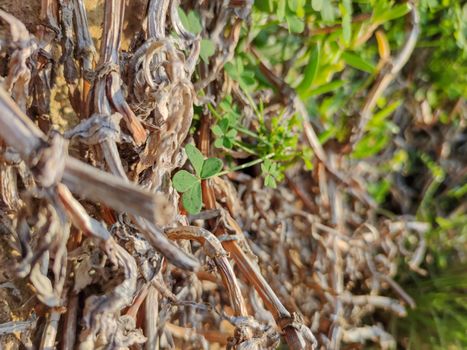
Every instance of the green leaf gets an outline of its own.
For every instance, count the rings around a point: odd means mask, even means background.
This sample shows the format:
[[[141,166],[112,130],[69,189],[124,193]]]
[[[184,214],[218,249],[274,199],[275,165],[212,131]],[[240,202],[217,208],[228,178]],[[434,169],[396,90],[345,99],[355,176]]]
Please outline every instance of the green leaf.
[[[263,12],[270,13],[273,9],[272,5],[272,1],[268,0],[257,0],[255,1],[254,2],[254,6]]]
[[[219,107],[225,111],[225,112],[229,112],[232,111],[231,101],[223,100],[222,100],[219,105]]]
[[[199,183],[199,179],[187,171],[185,170],[179,170],[173,177],[172,181],[173,183],[173,187],[179,192],[185,192],[191,188],[197,183]]]
[[[407,2],[402,4],[394,6],[394,7],[389,10],[384,11],[376,15],[374,19],[375,22],[384,23],[391,20],[396,19],[405,15],[411,10],[411,5]]]
[[[295,0],[288,0],[287,3],[287,7],[291,10],[289,11],[295,12],[297,9],[297,1]]]
[[[288,0],[287,3],[289,9],[299,17],[303,17],[303,16],[305,13],[304,4],[305,6],[305,0]]]
[[[227,118],[229,122],[229,126],[233,126],[236,125],[239,118],[239,115],[235,113],[237,112],[231,111],[225,115],[225,118]]]
[[[351,0],[343,0],[343,4],[339,6],[342,16],[342,26],[343,36],[344,42],[348,45],[350,44],[351,36],[352,35],[351,30],[351,19],[352,11]]]
[[[232,140],[227,137],[223,137],[223,146],[228,149],[231,149],[233,145]]]
[[[199,15],[193,11],[190,11],[188,15],[188,19],[190,27],[190,32],[191,30],[194,34],[198,34],[201,33],[202,29],[201,23],[199,17]]]
[[[368,191],[370,195],[374,198],[377,203],[382,203],[386,197],[389,192],[391,187],[391,184],[388,180],[384,179],[383,180],[376,182],[368,184]]]
[[[224,69],[231,78],[235,80],[236,79],[238,79],[239,75],[237,70],[234,64],[230,62],[229,62],[224,65]]]
[[[370,133],[366,135],[357,143],[353,152],[352,153],[352,157],[356,159],[361,159],[375,155],[381,151],[387,144],[390,140],[390,136],[383,132],[379,133]]]
[[[295,15],[288,15],[287,14],[286,19],[290,33],[302,33],[305,27],[304,22],[301,20]]]
[[[305,4],[305,0],[293,0],[288,3],[293,5],[289,6],[290,8],[294,8],[294,10],[293,10],[295,13],[299,18],[303,18],[305,15],[305,10],[304,6]]]
[[[237,130],[233,129],[229,130],[225,135],[227,135],[225,136],[231,139],[235,138],[237,134]]]
[[[189,22],[186,14],[182,8],[180,7],[176,10],[178,10],[178,14],[181,22],[185,29],[189,30]]]
[[[193,11],[190,11],[187,16],[181,7],[179,7],[178,10],[179,16],[182,23],[185,28],[186,29],[191,32],[195,34],[197,34],[201,33],[202,29],[201,23],[198,15]]]
[[[277,186],[276,182],[273,176],[269,175],[268,174],[265,178],[265,185],[268,187],[272,188],[276,188]]]
[[[334,8],[330,0],[324,0],[322,3],[321,14],[323,21],[327,22],[331,22],[334,21],[335,17],[334,12]]]
[[[374,73],[375,69],[374,65],[355,54],[350,52],[343,52],[342,57],[347,64],[357,69],[370,73]]]
[[[189,214],[196,214],[200,212],[202,205],[202,194],[201,185],[199,182],[196,184],[187,191],[182,195],[182,202],[185,209],[186,209]]]
[[[279,172],[278,165],[277,163],[272,163],[271,167],[270,165],[270,170],[269,170],[271,175],[275,177],[278,177],[279,176]]]
[[[222,148],[223,146],[224,141],[223,139],[225,138],[221,137],[217,139],[216,139],[214,143],[214,146],[217,148]]]
[[[213,42],[209,39],[202,39],[200,45],[200,56],[202,60],[206,63],[210,62],[209,61],[209,57],[211,57],[215,52],[215,46]]]
[[[265,159],[263,163],[262,162],[261,167],[263,174],[265,174],[269,173],[272,165],[272,161],[269,159]]]
[[[321,11],[323,3],[323,0],[312,0],[312,6],[313,10],[317,11]]]
[[[276,14],[279,21],[281,21],[284,19],[286,7],[286,0],[278,0],[277,9]]]
[[[229,126],[229,120],[228,118],[224,118],[219,121],[218,125],[224,135],[227,131]]]
[[[237,57],[237,59],[235,61],[236,65],[235,65],[237,73],[240,75],[243,73],[244,69],[244,67],[243,62],[241,57]]]
[[[245,71],[241,76],[242,82],[247,86],[251,86],[255,85],[256,81],[254,74],[254,72],[250,71]]]
[[[313,168],[313,161],[312,163],[313,157],[313,152],[311,148],[307,147],[306,147],[302,149],[302,153],[301,157],[304,162],[306,170],[312,170]]]
[[[347,82],[343,80],[336,80],[322,85],[311,91],[307,94],[307,97],[309,97],[326,93],[336,90],[341,87]]]
[[[458,186],[450,190],[449,189],[448,195],[455,198],[460,198],[466,195],[467,195],[467,183],[463,184],[465,185],[459,186]]]
[[[209,158],[204,161],[204,162],[201,173],[201,178],[204,179],[208,178],[217,174],[222,169],[223,165],[222,161],[220,159],[216,158]]]
[[[379,112],[375,113],[369,122],[366,127],[367,130],[380,125],[383,123],[388,123],[384,120],[389,116],[401,105],[402,101],[403,100],[398,100],[388,105],[384,108],[379,111]]]
[[[197,175],[200,176],[201,170],[203,166],[204,161],[204,157],[200,151],[193,145],[192,144],[188,144],[185,146],[185,150],[187,154],[188,158],[193,166]]]
[[[318,138],[321,144],[325,144],[328,140],[334,137],[335,137],[336,132],[335,127],[331,127],[329,128],[318,135]]]
[[[305,67],[303,80],[301,81],[296,90],[300,94],[306,91],[312,84],[316,76],[319,64],[320,48],[319,44],[316,44],[310,54],[309,60],[307,66]]]
[[[220,126],[218,125],[213,125],[211,128],[211,129],[214,134],[215,135],[219,137],[223,135],[224,133]]]

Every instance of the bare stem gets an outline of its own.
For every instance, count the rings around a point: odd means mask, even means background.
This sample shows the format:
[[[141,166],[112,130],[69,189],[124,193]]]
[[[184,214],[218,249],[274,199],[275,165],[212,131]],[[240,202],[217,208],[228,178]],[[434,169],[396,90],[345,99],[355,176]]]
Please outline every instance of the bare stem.
[[[360,114],[360,120],[357,131],[356,131],[351,140],[352,148],[359,141],[365,132],[366,126],[371,119],[372,113],[377,101],[404,66],[410,57],[414,49],[420,32],[419,15],[415,4],[410,3],[411,9],[410,13],[411,17],[412,27],[405,44],[398,56],[391,61],[390,59],[387,66],[382,69],[380,75],[378,76],[365,101]]]
[[[224,284],[228,291],[231,304],[235,311],[236,316],[246,316],[248,315],[242,294],[233,270],[226,256],[226,253],[218,239],[210,232],[202,228],[194,226],[184,226],[165,230],[169,238],[174,239],[189,239],[198,241],[203,245],[207,255],[213,259],[221,275]]]

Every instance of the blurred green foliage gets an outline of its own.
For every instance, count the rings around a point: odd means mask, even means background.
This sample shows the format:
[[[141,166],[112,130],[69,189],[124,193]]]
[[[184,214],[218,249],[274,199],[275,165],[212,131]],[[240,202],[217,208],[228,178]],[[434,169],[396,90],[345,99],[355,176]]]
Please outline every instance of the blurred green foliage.
[[[402,147],[395,140],[404,136],[394,117],[395,113],[413,114],[410,106],[423,104],[435,118],[436,127],[454,130],[460,127],[463,116],[453,112],[458,101],[467,97],[467,4],[457,0],[421,0],[413,2],[384,0],[255,0],[251,19],[242,34],[234,59],[224,67],[228,75],[237,82],[250,103],[253,96],[263,89],[276,89],[265,76],[259,65],[264,62],[293,89],[304,104],[310,116],[322,126],[318,137],[324,146],[333,143],[346,145],[369,90],[383,67],[398,53],[404,44],[409,26],[410,3],[415,3],[420,17],[420,35],[414,53],[402,72],[379,100],[363,137],[347,157],[351,162],[369,162],[377,174],[369,184],[368,191],[382,207],[390,207],[391,190],[397,185],[394,174],[407,178],[415,178],[415,184],[429,179],[426,186],[420,189],[419,203],[408,203],[408,213],[430,223],[432,228],[427,235],[428,257],[423,266],[429,273],[424,278],[411,273],[400,274],[399,281],[415,298],[418,306],[404,322],[399,320],[392,326],[401,347],[412,349],[467,349],[466,328],[466,289],[465,258],[467,217],[462,205],[465,201],[467,189],[465,182],[450,183],[449,169],[433,155],[433,149],[417,145]],[[271,118],[265,118],[261,106],[254,108],[259,122],[254,131],[242,127],[242,114],[231,98],[227,98],[216,107],[209,106],[217,121],[212,130],[216,138],[215,146],[227,153],[245,152],[263,163],[261,169],[266,185],[273,187],[282,179],[284,168],[300,159],[311,169],[311,149],[301,147],[296,136],[301,127],[299,114],[283,119],[284,110]],[[410,123],[416,123],[412,114]]]

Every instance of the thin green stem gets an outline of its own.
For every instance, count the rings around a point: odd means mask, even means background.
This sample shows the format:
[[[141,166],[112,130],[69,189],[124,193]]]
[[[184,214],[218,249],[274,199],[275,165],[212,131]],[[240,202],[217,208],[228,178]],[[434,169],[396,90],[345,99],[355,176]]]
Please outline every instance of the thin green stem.
[[[255,133],[243,127],[239,126],[234,126],[233,128],[245,135],[249,136],[258,140],[269,146],[273,146],[272,145],[266,138],[262,137]]]
[[[240,142],[236,141],[233,141],[234,146],[235,145],[246,152],[253,155],[257,155],[259,154],[250,148],[246,146]]]
[[[255,103],[252,98],[249,92],[248,91],[247,86],[243,84],[241,80],[239,84],[244,93],[245,96],[250,104],[250,107],[253,108],[254,111],[257,116],[258,114],[258,110]]]
[[[256,139],[260,139],[259,135],[241,126],[233,126],[234,129],[248,136],[252,137]]]
[[[250,167],[261,163],[265,161],[263,160],[269,159],[275,156],[275,153],[271,153],[261,158],[248,162],[232,168],[230,169],[225,170],[210,177],[217,176],[221,176]]]
[[[216,109],[210,104],[212,103],[209,103],[207,104],[208,108],[212,114],[215,114],[213,115],[217,118],[221,118],[220,114],[216,111]]]

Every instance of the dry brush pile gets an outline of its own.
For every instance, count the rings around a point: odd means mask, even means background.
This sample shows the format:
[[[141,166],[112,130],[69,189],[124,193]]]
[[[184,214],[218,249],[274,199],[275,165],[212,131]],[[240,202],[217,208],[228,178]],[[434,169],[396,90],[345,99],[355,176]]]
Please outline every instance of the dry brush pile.
[[[201,348],[274,349],[281,343],[292,349],[337,349],[344,345],[371,341],[391,349],[396,342],[374,315],[381,312],[404,316],[414,300],[393,280],[402,259],[416,272],[424,256],[427,225],[407,216],[383,217],[367,192],[365,182],[372,170],[345,160],[343,148],[322,148],[304,107],[291,88],[265,63],[261,65],[262,72],[277,89],[246,96],[237,82],[224,72],[224,65],[233,58],[243,25],[248,25],[251,1],[198,1],[189,3],[200,13],[203,37],[209,37],[215,49],[209,60],[200,60],[201,38],[186,29],[181,20],[178,0],[150,0],[126,50],[122,50],[125,0],[105,0],[100,47],[96,48],[88,26],[87,12],[83,0],[43,0],[37,27],[27,26],[6,11],[0,11],[2,79],[0,91],[0,219],[2,272],[1,279],[2,299],[0,332],[4,348],[78,349]],[[214,147],[211,127],[215,119],[208,105],[217,105],[228,95],[242,107],[243,129],[256,130],[255,106],[263,103],[265,124],[282,109],[284,121],[300,113],[303,130],[298,141],[312,148],[314,168],[310,172],[298,163],[286,170],[285,179],[275,189],[266,187],[254,171],[230,171],[226,175],[200,180],[204,208],[198,214],[188,214],[170,180],[179,168],[190,169],[184,145],[195,144],[205,157],[223,156],[222,151]],[[417,36],[417,13],[413,10],[413,26],[401,57],[397,57],[391,71],[376,81],[370,94],[380,94],[407,61]],[[68,112],[61,126],[49,116],[59,79],[66,80],[62,103]],[[377,98],[369,98],[353,137],[360,138]],[[232,153],[235,165],[245,163],[246,154]],[[407,238],[416,243],[407,249]]]

